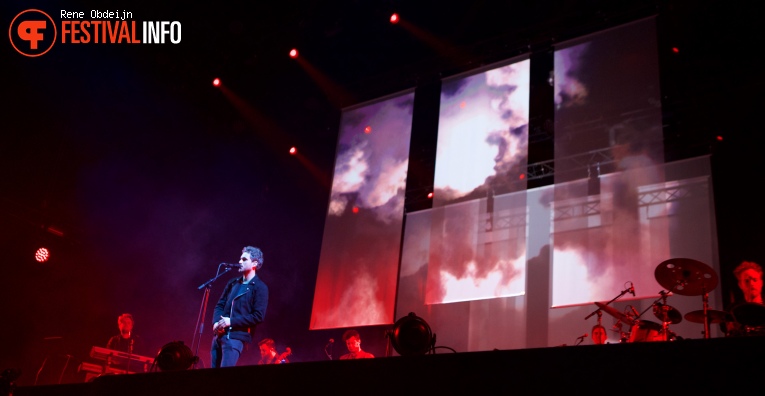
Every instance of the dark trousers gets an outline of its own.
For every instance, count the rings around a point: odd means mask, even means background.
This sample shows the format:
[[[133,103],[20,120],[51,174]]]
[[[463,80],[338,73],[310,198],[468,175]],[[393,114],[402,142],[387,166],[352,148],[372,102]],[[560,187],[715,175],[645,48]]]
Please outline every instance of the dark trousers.
[[[213,339],[211,350],[211,367],[214,368],[235,366],[243,350],[244,345],[243,341],[234,339],[229,339],[228,335],[223,335]]]

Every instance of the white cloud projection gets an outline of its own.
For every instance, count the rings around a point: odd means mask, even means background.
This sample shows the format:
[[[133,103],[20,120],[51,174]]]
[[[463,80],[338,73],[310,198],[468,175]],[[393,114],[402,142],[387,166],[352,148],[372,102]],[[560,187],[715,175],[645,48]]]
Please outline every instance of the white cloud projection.
[[[310,325],[310,329],[320,329],[387,324],[393,322],[398,257],[404,212],[404,202],[408,163],[414,93],[409,92],[391,98],[345,110],[342,115],[333,182],[325,226]]]
[[[408,164],[408,138],[411,131],[411,107],[413,94],[407,96],[348,111],[344,115],[335,168],[330,204],[329,215],[340,216],[348,209],[349,203],[358,209],[373,209],[376,216],[382,221],[392,221],[401,216],[403,208],[403,197],[400,193],[405,187]],[[406,138],[405,145],[395,139]]]
[[[489,189],[498,193],[512,191],[510,184],[519,179],[519,175],[524,173],[527,162],[529,103],[529,60],[524,60],[477,74],[443,82],[442,87],[436,163],[434,182],[434,206],[440,206],[456,200],[485,197]]]
[[[499,198],[499,194],[525,189],[525,180],[519,175],[525,175],[528,152],[528,137],[530,62],[524,59],[472,75],[451,79],[442,83],[434,188],[434,217],[431,231],[425,300],[427,304],[432,304],[521,295],[525,289],[525,194]]]

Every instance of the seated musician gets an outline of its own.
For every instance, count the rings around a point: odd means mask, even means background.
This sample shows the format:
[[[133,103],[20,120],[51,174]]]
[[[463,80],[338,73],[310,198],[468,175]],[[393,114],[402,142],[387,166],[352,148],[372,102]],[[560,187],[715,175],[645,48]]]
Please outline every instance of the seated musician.
[[[133,333],[134,323],[133,316],[127,312],[118,317],[119,334],[111,337],[108,342],[106,348],[112,350],[126,353],[130,355],[140,355],[142,351],[142,345],[138,336]],[[107,362],[108,366],[118,369],[132,372],[143,371],[143,367],[135,362],[129,362],[125,359],[116,358]]]
[[[592,327],[591,334],[591,338],[594,344],[605,344],[607,340],[607,336],[606,329],[600,323]]]
[[[120,333],[110,338],[107,344],[106,348],[123,352],[130,354],[134,354],[137,353],[137,348],[140,348],[139,338],[133,334],[134,323],[133,316],[127,312],[118,317],[118,325]]]
[[[733,306],[731,310],[735,315],[738,308],[746,304],[763,304],[762,290],[763,284],[763,269],[759,264],[749,261],[743,261],[733,271],[737,280],[737,284],[743,295],[743,300],[737,301]],[[762,334],[765,329],[745,328],[741,323],[733,322],[727,322],[725,332],[729,335],[747,335],[753,331]]]
[[[748,261],[744,261],[733,270],[738,282],[738,285],[742,292],[744,297],[744,301],[748,303],[754,303],[763,304],[762,292],[763,280],[763,270],[761,266],[754,262]]]
[[[349,353],[341,356],[339,360],[357,359],[374,358],[374,355],[368,352],[362,350],[361,346],[361,342],[360,335],[357,331],[353,329],[349,329],[344,333],[342,337],[346,344]]]
[[[272,364],[289,363],[287,357],[289,353],[289,347],[288,351],[282,354],[278,354],[276,350],[274,340],[269,338],[265,338],[258,343],[260,351],[261,357],[258,363],[260,365],[268,364]]]

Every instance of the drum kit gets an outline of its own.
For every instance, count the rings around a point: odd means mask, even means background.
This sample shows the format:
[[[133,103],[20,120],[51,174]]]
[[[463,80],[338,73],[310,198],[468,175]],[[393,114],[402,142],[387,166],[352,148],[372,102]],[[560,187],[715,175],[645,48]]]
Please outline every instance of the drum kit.
[[[596,313],[604,312],[618,320],[615,326],[621,333],[621,342],[664,341],[672,341],[676,339],[675,333],[670,330],[670,325],[677,324],[683,320],[704,325],[704,338],[710,338],[709,325],[714,324],[733,324],[746,329],[765,329],[765,305],[749,303],[739,305],[733,308],[731,313],[709,308],[708,294],[718,286],[718,276],[711,267],[699,261],[686,258],[675,258],[660,263],[656,268],[654,274],[656,281],[667,290],[659,291],[660,297],[641,313],[631,306],[624,313],[609,305],[630,291],[634,294],[634,288],[630,287],[607,303],[595,302],[598,309],[585,318],[586,319]],[[675,295],[702,296],[702,309],[682,314],[675,308],[667,304],[668,297]],[[640,318],[650,309],[660,322],[649,321]],[[622,323],[630,327],[629,333],[621,332]]]

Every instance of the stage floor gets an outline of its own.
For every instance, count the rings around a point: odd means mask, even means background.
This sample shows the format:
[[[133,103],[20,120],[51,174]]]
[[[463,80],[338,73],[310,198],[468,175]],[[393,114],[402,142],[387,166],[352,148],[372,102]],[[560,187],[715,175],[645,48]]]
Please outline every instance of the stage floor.
[[[226,368],[101,376],[87,383],[22,387],[16,389],[13,396],[74,395],[158,395],[167,396],[257,393],[276,394],[339,394],[422,395],[454,394],[468,395],[486,392],[493,394],[558,394],[562,392],[578,394],[654,394],[680,392],[684,394],[729,394],[760,386],[764,367],[761,355],[765,349],[765,337],[754,336],[658,342],[569,346],[531,349],[439,354],[403,357],[399,356],[360,360],[305,362],[265,366],[246,366]]]

